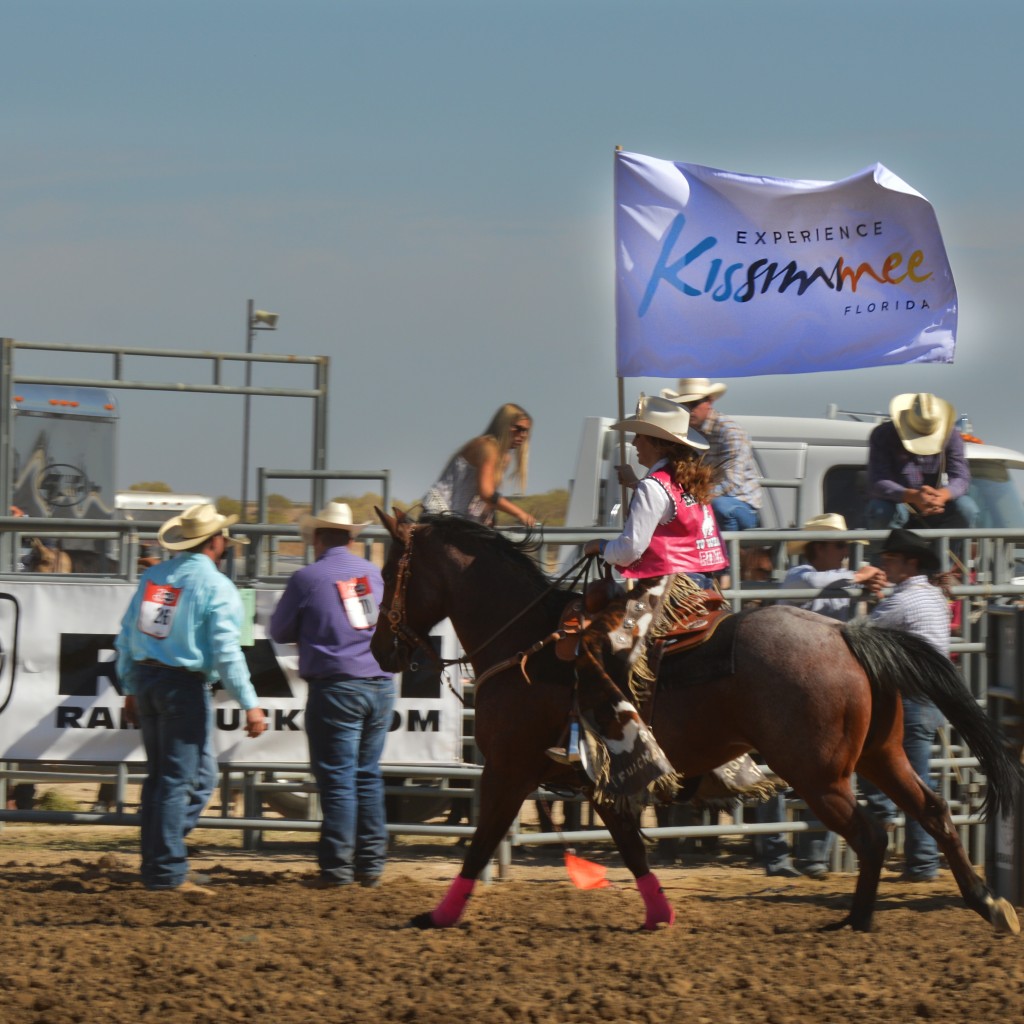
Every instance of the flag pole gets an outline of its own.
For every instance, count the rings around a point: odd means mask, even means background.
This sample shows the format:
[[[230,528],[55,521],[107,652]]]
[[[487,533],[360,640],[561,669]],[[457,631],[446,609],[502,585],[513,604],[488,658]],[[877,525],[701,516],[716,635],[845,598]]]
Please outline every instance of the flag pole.
[[[625,419],[624,385],[624,378],[618,374],[617,376],[618,421]],[[624,526],[628,505],[628,489],[625,484],[620,484],[620,521]],[[626,466],[626,444],[624,432],[619,431],[619,466]],[[622,145],[616,145],[614,151],[617,154],[623,151]],[[614,157],[613,159],[613,178],[614,176]]]
[[[623,376],[617,376],[618,394],[618,421],[625,420],[624,393],[624,380]],[[622,523],[624,526],[628,504],[628,487],[623,483],[620,487],[620,513]],[[624,467],[626,463],[626,450],[625,432],[619,430],[619,465]]]

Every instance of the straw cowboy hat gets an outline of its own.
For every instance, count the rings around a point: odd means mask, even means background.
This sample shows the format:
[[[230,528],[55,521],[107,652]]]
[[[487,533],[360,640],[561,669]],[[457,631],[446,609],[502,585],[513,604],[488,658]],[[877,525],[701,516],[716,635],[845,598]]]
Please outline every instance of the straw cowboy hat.
[[[692,405],[697,404],[709,398],[716,399],[726,392],[727,386],[723,383],[711,383],[708,378],[683,378],[678,381],[676,390],[666,388],[661,391],[662,396],[674,402]]]
[[[169,519],[162,525],[158,533],[158,542],[167,550],[181,550],[195,547],[219,533],[223,533],[231,541],[238,543],[248,543],[248,538],[228,536],[228,528],[236,523],[240,517],[236,515],[220,515],[212,504],[205,503],[192,506],[180,515]]]
[[[711,446],[703,435],[689,426],[690,410],[687,406],[662,398],[641,394],[633,416],[612,424],[611,429],[654,437],[689,446],[699,451],[707,451]]]
[[[353,523],[352,511],[347,503],[336,501],[331,501],[315,515],[307,513],[301,516],[299,520],[299,529],[303,539],[307,543],[311,543],[316,529],[338,529],[347,531],[353,539],[363,530],[371,524],[369,521],[358,524]]]
[[[895,396],[890,402],[890,415],[904,448],[915,455],[937,455],[942,451],[951,434],[954,425],[956,414],[952,404],[929,393],[909,393]]]
[[[849,529],[843,515],[835,513],[824,513],[811,517],[803,523],[801,529],[811,531],[830,531],[845,532]],[[797,553],[804,549],[807,544],[815,542],[810,540],[796,540],[787,542],[787,551],[791,554]],[[866,545],[868,541],[862,540],[855,540],[850,543]]]
[[[939,559],[931,544],[912,531],[900,527],[891,531],[881,548],[882,553],[900,554],[917,559],[919,568],[923,574],[930,574],[937,571],[941,565]]]

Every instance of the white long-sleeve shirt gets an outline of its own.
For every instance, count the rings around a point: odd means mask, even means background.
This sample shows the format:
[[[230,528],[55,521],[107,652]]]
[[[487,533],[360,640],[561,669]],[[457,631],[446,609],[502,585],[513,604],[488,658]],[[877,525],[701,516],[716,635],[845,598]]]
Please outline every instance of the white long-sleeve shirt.
[[[676,511],[672,499],[661,484],[649,477],[651,473],[668,465],[668,459],[662,459],[648,470],[648,475],[638,483],[629,507],[629,513],[621,534],[603,547],[602,558],[611,565],[628,566],[638,559],[649,546],[654,533],[659,524],[670,522]]]

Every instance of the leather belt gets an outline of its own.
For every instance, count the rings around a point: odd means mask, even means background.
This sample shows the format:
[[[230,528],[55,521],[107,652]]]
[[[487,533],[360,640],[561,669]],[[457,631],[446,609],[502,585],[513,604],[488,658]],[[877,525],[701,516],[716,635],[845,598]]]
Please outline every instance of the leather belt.
[[[145,665],[154,667],[194,677],[195,679],[204,683],[207,681],[204,673],[189,670],[183,667],[166,664],[154,659],[142,659],[139,663]]]

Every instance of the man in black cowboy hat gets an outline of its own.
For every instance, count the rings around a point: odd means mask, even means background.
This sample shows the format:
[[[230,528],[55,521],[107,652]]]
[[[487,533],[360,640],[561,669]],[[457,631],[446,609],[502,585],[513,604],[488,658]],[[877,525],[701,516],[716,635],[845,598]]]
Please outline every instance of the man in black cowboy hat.
[[[894,588],[891,594],[877,605],[870,618],[875,624],[904,630],[923,638],[948,658],[950,642],[950,613],[948,600],[940,588],[932,583],[930,577],[940,569],[940,563],[932,546],[915,533],[905,529],[894,529],[886,540],[881,553],[882,567]],[[930,747],[944,721],[938,709],[931,702],[920,703],[904,698],[904,749],[912,767],[922,781],[928,786]],[[936,877],[939,865],[938,845],[917,822],[908,819],[906,826],[904,881],[930,881]],[[889,821],[895,818],[896,809],[891,800],[874,788],[864,785],[868,806],[880,817]]]

